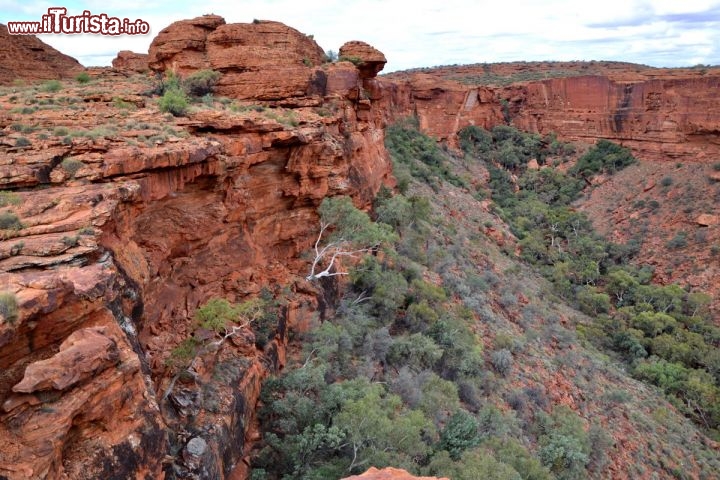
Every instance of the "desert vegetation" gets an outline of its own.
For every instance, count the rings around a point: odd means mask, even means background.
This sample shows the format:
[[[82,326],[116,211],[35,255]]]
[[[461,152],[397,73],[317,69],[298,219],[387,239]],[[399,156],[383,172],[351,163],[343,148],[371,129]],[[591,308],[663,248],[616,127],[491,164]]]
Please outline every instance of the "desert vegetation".
[[[669,395],[675,406],[716,436],[720,420],[720,411],[717,407],[720,394],[718,351],[720,331],[711,321],[708,308],[710,297],[702,292],[691,292],[677,285],[662,286],[651,283],[651,269],[629,263],[641,245],[642,239],[636,238],[624,245],[610,243],[597,235],[586,217],[572,208],[572,203],[580,193],[584,184],[578,180],[599,173],[611,174],[635,161],[628,150],[603,140],[580,158],[567,175],[551,169],[531,171],[503,162],[503,151],[506,147],[504,136],[498,137],[493,130],[493,143],[485,159],[491,176],[490,187],[500,215],[511,226],[521,248],[521,256],[553,283],[557,294],[594,319],[590,325],[579,325],[578,331],[601,348],[620,354],[635,377],[656,385]],[[684,246],[686,233],[681,232],[668,243],[668,249]],[[517,173],[519,190],[515,191],[507,170]],[[478,150],[465,143],[465,153],[472,155]],[[523,145],[518,140],[528,134],[520,134],[512,143]]]
[[[303,349],[284,373],[265,381],[259,415],[264,437],[253,458],[253,479],[300,479],[341,478],[373,466],[396,466],[416,473],[454,478],[571,479],[602,477],[615,449],[615,431],[604,421],[627,409],[635,412],[630,429],[646,428],[681,435],[683,419],[667,415],[667,408],[652,389],[640,390],[613,362],[625,362],[636,377],[654,385],[652,364],[663,367],[670,361],[643,347],[666,330],[649,320],[646,338],[642,314],[692,317],[702,323],[703,299],[686,293],[662,303],[677,288],[652,285],[644,271],[627,266],[635,245],[612,245],[593,233],[588,221],[570,207],[593,171],[608,173],[631,161],[612,144],[597,147],[615,153],[604,157],[596,148],[567,175],[553,169],[528,170],[531,158],[543,165],[566,160],[575,149],[552,138],[525,134],[507,126],[488,132],[476,128],[460,133],[465,157],[455,156],[418,131],[412,118],[389,127],[386,144],[392,155],[399,193],[382,190],[375,199],[372,220],[376,228],[394,234],[327,272],[348,273],[336,310],[299,339]],[[655,456],[666,440],[660,435],[646,435],[637,468],[676,472],[684,455],[700,454],[674,451],[670,460]],[[325,200],[320,210],[322,224],[337,238],[353,237],[333,215],[338,201],[347,209],[342,218],[359,217],[366,229],[371,219],[351,211],[349,200]],[[574,409],[560,403],[546,384],[561,369],[585,397]],[[478,231],[499,228],[507,220],[518,240],[519,259],[511,248],[500,248]],[[642,290],[643,311],[625,295],[620,306],[610,278],[630,274],[635,296]],[[604,341],[637,330],[644,353],[630,360],[624,348]],[[490,189],[471,180],[478,168],[490,171]],[[493,198],[494,211],[484,213],[475,199]],[[682,411],[704,426],[699,412],[686,408]],[[699,469],[707,474],[719,465],[710,460]],[[687,400],[665,390],[678,406]],[[518,259],[549,279],[542,280]],[[599,353],[596,347],[610,353],[614,360]],[[588,315],[562,305],[566,302]],[[707,377],[705,387],[715,387]]]

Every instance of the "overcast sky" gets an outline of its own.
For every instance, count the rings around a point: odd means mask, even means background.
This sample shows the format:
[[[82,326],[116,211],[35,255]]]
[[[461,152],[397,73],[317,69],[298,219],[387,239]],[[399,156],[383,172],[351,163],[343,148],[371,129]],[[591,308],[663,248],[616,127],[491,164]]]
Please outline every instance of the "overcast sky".
[[[58,6],[67,7],[69,15],[81,15],[82,11],[150,22],[151,30],[148,35],[109,37],[94,35],[41,35],[42,40],[78,60],[85,66],[108,65],[120,49],[145,52],[155,35],[173,21],[211,13],[222,15],[229,22],[250,22],[254,19],[278,20],[314,37],[323,49],[337,51],[345,41],[363,40],[384,52],[388,60],[385,72],[423,66],[509,61],[564,60],[619,60],[658,66],[690,66],[700,64],[720,65],[720,1],[688,0],[606,0],[590,4],[581,0],[492,0],[418,0],[414,2],[390,0],[236,0],[227,2],[215,0],[102,0],[92,1],[0,0],[0,23],[19,20],[39,20],[49,7]]]

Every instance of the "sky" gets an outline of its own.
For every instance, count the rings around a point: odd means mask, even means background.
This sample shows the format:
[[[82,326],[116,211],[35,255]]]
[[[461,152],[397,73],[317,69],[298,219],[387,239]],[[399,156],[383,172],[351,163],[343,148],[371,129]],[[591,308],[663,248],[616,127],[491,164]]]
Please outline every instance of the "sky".
[[[81,15],[83,11],[133,20],[140,19],[150,23],[150,32],[145,35],[104,36],[100,35],[40,35],[42,40],[86,66],[108,66],[120,49],[146,53],[150,43],[157,33],[174,21],[212,13],[223,16],[228,23],[248,23],[256,19],[280,21],[314,38],[323,49],[336,51],[348,40],[362,40],[381,50],[389,61],[384,72],[439,65],[516,61],[562,60],[615,60],[664,67],[720,64],[720,1],[690,0],[605,0],[591,4],[580,0],[432,0],[361,0],[237,0],[233,1],[199,0],[96,0],[90,1],[0,0],[0,24],[10,21],[39,20],[49,7],[66,7],[69,15]]]

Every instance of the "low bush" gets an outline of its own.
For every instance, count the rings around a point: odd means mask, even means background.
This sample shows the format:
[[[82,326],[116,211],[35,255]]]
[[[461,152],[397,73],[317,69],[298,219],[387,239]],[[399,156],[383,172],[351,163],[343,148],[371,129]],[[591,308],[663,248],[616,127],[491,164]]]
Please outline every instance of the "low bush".
[[[89,82],[91,78],[89,74],[86,72],[82,72],[75,76],[75,79],[78,83],[85,84]]]
[[[13,323],[17,320],[19,316],[19,312],[17,300],[16,296],[14,293],[7,291],[3,292],[0,292],[0,314],[6,323]]]
[[[205,69],[194,72],[181,82],[184,90],[189,96],[200,97],[212,93],[214,87],[217,83],[221,76],[221,73],[213,70]]]
[[[56,80],[50,80],[40,85],[40,90],[44,92],[57,92],[62,89],[62,84],[60,81]]]
[[[20,221],[18,216],[13,212],[9,211],[0,212],[0,229],[7,230],[19,230],[23,228],[23,225]]]
[[[166,90],[162,97],[159,99],[158,104],[161,112],[169,113],[176,117],[180,116],[184,116],[187,112],[189,105],[187,97],[184,92],[178,89],[169,89],[171,90]]]

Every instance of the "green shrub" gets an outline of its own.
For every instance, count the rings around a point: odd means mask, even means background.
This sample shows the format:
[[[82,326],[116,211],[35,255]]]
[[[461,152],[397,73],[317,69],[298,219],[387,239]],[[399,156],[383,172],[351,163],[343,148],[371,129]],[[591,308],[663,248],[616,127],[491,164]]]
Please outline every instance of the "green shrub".
[[[485,129],[475,126],[469,126],[459,131],[458,134],[460,145],[464,152],[478,156],[487,153],[492,149],[493,139],[492,135]]]
[[[63,127],[55,127],[53,131],[53,134],[57,136],[65,136],[69,133],[67,128]]]
[[[73,178],[79,169],[86,165],[81,161],[77,159],[71,157],[65,159],[61,162],[61,166],[70,177]]]
[[[23,147],[30,146],[31,144],[30,140],[29,140],[25,137],[20,137],[16,139],[15,146],[18,147]]]
[[[158,102],[159,107],[161,112],[171,113],[174,117],[182,116],[186,114],[189,106],[187,97],[184,92],[178,89],[170,89],[165,92]]]
[[[88,83],[91,79],[90,75],[86,72],[82,72],[75,76],[75,80],[79,83],[84,84]]]
[[[582,419],[568,407],[560,406],[554,408],[549,416],[541,412],[537,420],[538,427],[541,433],[539,440],[540,447],[539,456],[543,464],[549,468],[551,472],[555,474],[558,480],[572,480],[582,478],[587,478],[586,467],[590,460],[590,440],[583,426]]]
[[[477,446],[480,441],[478,430],[479,424],[475,417],[465,410],[461,409],[453,415],[442,430],[438,447],[448,451],[452,460],[458,460],[463,452],[468,449]]]
[[[493,366],[497,372],[504,376],[509,372],[512,366],[512,355],[510,351],[506,349],[502,349],[497,351],[492,352],[491,357],[491,362]]]
[[[0,292],[0,316],[2,316],[5,322],[14,323],[18,319],[19,313],[17,298],[15,294],[6,290],[5,292]]]
[[[113,97],[112,103],[115,108],[127,110],[134,110],[137,108],[135,104],[130,102],[125,101],[119,97]]]
[[[67,247],[70,248],[77,246],[78,242],[78,236],[64,236],[62,239],[63,244]]]
[[[195,318],[200,327],[218,332],[222,332],[227,328],[228,324],[237,322],[239,318],[239,314],[235,306],[226,300],[221,298],[213,298],[207,302],[200,308],[196,311]]]
[[[354,56],[340,56],[338,59],[339,63],[345,61],[350,62],[357,66],[361,64],[362,63],[362,59],[358,57]]]
[[[678,249],[683,248],[687,246],[687,232],[683,231],[680,231],[670,240],[665,244],[668,249]]]
[[[661,185],[664,187],[668,187],[672,185],[673,181],[672,177],[666,176],[661,179]]]
[[[570,169],[570,173],[577,176],[588,177],[598,173],[605,173],[612,174],[638,161],[632,155],[631,150],[601,138],[596,145],[580,158],[574,167]]]
[[[194,72],[182,81],[183,88],[187,94],[191,96],[200,97],[212,93],[214,87],[217,83],[221,76],[221,73],[213,70],[205,69]]]
[[[56,80],[50,80],[40,85],[40,90],[44,92],[57,92],[62,88],[62,84],[60,81]]]
[[[18,216],[13,212],[9,211],[0,212],[0,229],[7,230],[19,230],[23,228],[23,225],[20,221]]]
[[[0,207],[3,207],[11,205],[18,205],[22,203],[22,199],[17,193],[10,191],[0,190]]]

